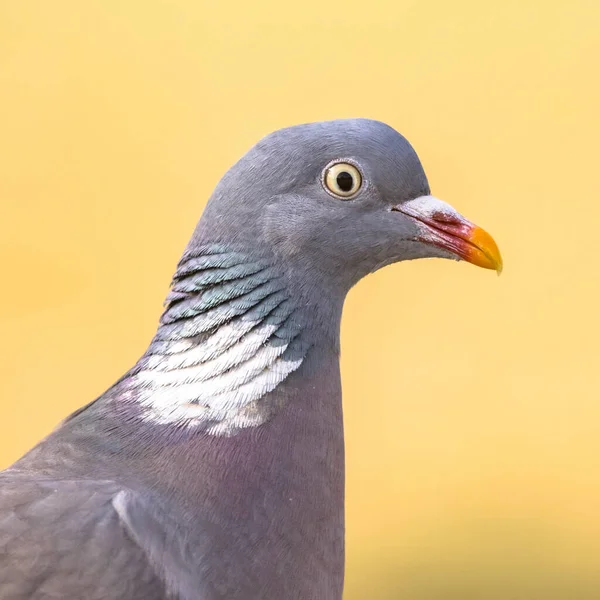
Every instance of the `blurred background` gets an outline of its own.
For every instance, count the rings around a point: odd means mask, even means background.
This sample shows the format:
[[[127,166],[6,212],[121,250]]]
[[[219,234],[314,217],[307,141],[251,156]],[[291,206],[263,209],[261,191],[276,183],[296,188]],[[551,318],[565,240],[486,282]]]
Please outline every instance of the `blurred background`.
[[[434,192],[494,235],[505,257],[503,277],[468,265],[438,260],[395,265],[364,280],[350,294],[344,315],[342,363],[347,441],[347,599],[462,600],[600,599],[600,406],[598,388],[600,319],[598,151],[600,132],[600,4],[594,0],[410,1],[201,2],[197,0],[0,0],[0,403],[0,467],[9,465],[73,410],[99,395],[136,361],[153,335],[173,269],[212,189],[226,169],[259,138],[278,127],[315,120],[359,116],[384,120],[408,137],[424,163]]]

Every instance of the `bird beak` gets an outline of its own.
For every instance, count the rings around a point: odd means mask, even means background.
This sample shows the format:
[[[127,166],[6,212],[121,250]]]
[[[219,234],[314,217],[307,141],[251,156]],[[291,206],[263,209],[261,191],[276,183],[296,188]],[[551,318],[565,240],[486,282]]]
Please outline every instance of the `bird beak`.
[[[452,207],[446,203],[432,196],[423,196],[392,207],[393,211],[399,212],[417,221],[420,232],[415,240],[430,244],[450,252],[461,259],[483,268],[496,270],[499,275],[503,267],[502,259],[497,245],[493,239],[486,231],[467,220]]]

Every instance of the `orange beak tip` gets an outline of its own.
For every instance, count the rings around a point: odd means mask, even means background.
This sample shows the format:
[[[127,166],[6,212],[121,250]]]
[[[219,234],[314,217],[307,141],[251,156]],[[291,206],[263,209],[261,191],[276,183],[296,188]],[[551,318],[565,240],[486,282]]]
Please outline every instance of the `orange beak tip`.
[[[478,226],[474,226],[466,239],[472,246],[472,251],[467,253],[466,259],[473,264],[489,269],[495,270],[498,276],[503,272],[503,261],[498,247],[491,235]]]

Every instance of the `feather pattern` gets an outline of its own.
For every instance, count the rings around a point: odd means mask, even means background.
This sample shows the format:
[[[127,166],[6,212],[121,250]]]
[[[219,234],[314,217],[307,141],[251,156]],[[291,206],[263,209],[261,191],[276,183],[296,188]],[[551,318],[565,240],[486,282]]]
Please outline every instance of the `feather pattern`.
[[[260,260],[219,246],[203,246],[182,260],[174,277],[157,334],[135,369],[112,390],[126,400],[135,401],[143,408],[142,415],[145,420],[162,423],[175,423],[189,427],[202,428],[216,435],[230,435],[241,428],[262,424],[274,411],[264,396],[273,390],[301,365],[310,347],[305,334],[306,319],[288,292],[283,274],[267,259]]]

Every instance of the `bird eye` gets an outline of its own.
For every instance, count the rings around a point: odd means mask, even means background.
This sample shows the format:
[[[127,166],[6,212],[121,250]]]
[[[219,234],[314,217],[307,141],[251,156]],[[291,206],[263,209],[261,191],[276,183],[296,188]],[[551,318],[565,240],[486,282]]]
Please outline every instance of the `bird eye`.
[[[324,170],[323,177],[323,183],[327,191],[333,195],[340,198],[347,199],[352,197],[360,190],[362,183],[362,177],[359,171],[354,165],[344,162],[339,162],[330,165]]]

